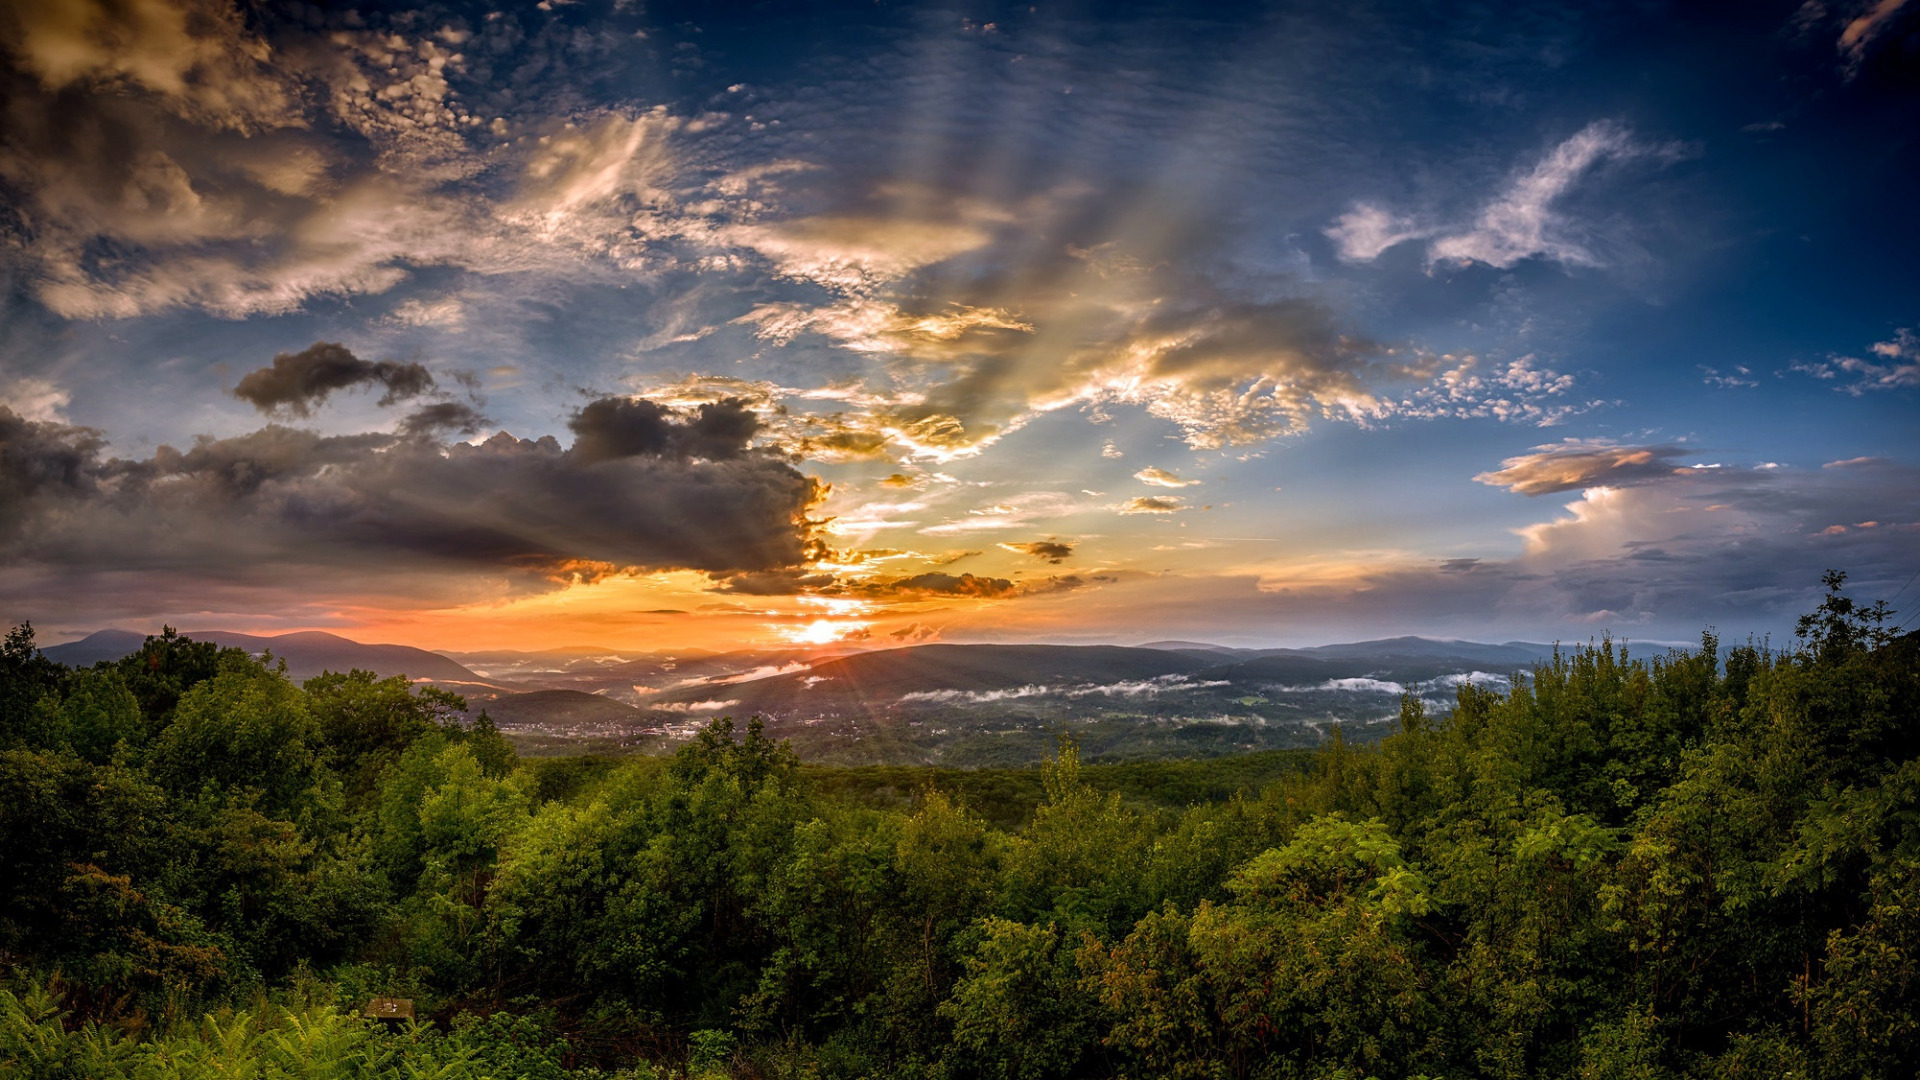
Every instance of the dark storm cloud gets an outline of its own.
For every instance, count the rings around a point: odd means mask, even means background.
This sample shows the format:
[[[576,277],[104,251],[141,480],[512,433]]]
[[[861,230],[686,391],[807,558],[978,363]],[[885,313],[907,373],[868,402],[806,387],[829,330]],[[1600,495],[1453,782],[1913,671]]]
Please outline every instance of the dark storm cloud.
[[[24,419],[0,405],[0,506],[15,508],[43,492],[53,495],[87,490],[91,480],[88,466],[97,459],[103,441],[92,429]],[[0,536],[11,532],[23,522],[22,516],[11,511],[0,520]]]
[[[431,391],[436,385],[432,376],[422,364],[362,360],[340,344],[321,341],[297,353],[277,353],[271,365],[246,374],[232,392],[234,396],[252,404],[263,413],[307,417],[335,391],[378,385],[385,391],[378,403],[384,406]]]
[[[0,490],[9,508],[0,554],[14,580],[66,588],[93,575],[142,570],[187,590],[205,583],[269,577],[283,585],[319,592],[357,586],[426,596],[469,587],[476,578],[505,582],[511,591],[628,570],[690,569],[729,574],[799,566],[811,553],[810,509],[822,494],[819,484],[773,454],[735,450],[723,460],[641,454],[609,458],[562,447],[555,439],[524,440],[502,433],[478,445],[378,434],[330,437],[277,425],[225,440],[202,437],[186,450],[164,446],[144,461],[108,457],[95,432],[62,424],[28,422],[0,408]],[[702,417],[665,423],[671,441],[683,444]]]
[[[702,404],[692,418],[682,421],[665,407],[644,398],[602,398],[582,408],[569,423],[576,437],[573,452],[585,461],[594,462],[644,456],[727,461],[747,453],[749,443],[759,429],[759,419],[742,399],[730,399]]]
[[[464,435],[473,435],[491,421],[471,405],[461,402],[448,401],[429,404],[416,409],[400,422],[399,430],[402,434],[412,436],[445,433]]]

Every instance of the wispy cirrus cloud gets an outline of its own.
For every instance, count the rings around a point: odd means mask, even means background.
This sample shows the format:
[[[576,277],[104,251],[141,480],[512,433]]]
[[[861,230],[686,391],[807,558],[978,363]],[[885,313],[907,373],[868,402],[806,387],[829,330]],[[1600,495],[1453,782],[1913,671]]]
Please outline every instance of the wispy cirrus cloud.
[[[1325,235],[1334,242],[1339,257],[1350,262],[1370,262],[1391,248],[1408,241],[1427,239],[1439,231],[1435,226],[1421,223],[1412,216],[1395,214],[1376,205],[1362,202],[1356,204],[1324,230]]]
[[[968,508],[962,515],[918,530],[923,534],[933,536],[946,536],[1020,528],[1029,529],[1039,523],[1086,509],[1086,500],[1061,491],[1036,490],[1021,492],[981,505]]]
[[[1483,205],[1469,222],[1448,224],[1395,213],[1371,203],[1357,203],[1323,231],[1344,261],[1370,263],[1390,248],[1409,241],[1427,241],[1428,265],[1478,263],[1504,270],[1535,257],[1567,266],[1594,267],[1605,265],[1586,227],[1558,206],[1574,187],[1605,163],[1643,157],[1670,160],[1678,154],[1676,147],[1647,144],[1635,139],[1626,125],[1610,120],[1595,121],[1553,147],[1532,166],[1515,172],[1498,195]]]
[[[1650,150],[1635,142],[1626,126],[1610,121],[1596,121],[1555,147],[1532,168],[1514,177],[1502,194],[1481,210],[1469,229],[1437,235],[1429,249],[1429,260],[1462,264],[1477,262],[1506,269],[1525,259],[1538,257],[1573,266],[1597,266],[1601,261],[1575,223],[1559,211],[1555,204],[1578,182],[1603,162],[1638,156]]]

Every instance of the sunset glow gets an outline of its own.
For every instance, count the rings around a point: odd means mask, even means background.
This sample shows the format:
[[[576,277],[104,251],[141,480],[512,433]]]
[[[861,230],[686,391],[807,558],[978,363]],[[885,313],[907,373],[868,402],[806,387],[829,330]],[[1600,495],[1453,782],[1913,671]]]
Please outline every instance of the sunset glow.
[[[1097,20],[1045,5],[984,12],[920,5],[767,11],[727,5],[337,6],[305,15],[184,0],[18,0],[0,18],[9,114],[0,141],[7,307],[0,328],[0,610],[57,643],[104,627],[333,632],[436,648],[669,650],[973,641],[1308,643],[1381,636],[1687,641],[1705,627],[1784,636],[1834,566],[1866,597],[1893,596],[1920,566],[1920,217],[1916,98],[1895,31],[1793,6],[1743,8],[1679,31],[1654,10],[1543,14],[1537,23],[1344,5],[1143,9]]]

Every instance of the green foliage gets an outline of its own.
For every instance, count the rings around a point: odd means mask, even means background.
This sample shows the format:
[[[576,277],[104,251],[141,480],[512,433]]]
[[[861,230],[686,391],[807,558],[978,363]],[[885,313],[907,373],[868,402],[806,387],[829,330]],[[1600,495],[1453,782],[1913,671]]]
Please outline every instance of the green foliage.
[[[38,652],[31,623],[23,623],[10,630],[0,645],[0,749],[25,746],[46,745],[47,734],[34,724],[36,710],[41,701],[57,690],[61,668]]]
[[[161,732],[149,757],[149,767],[156,779],[178,795],[204,792],[221,799],[258,799],[264,808],[293,819],[317,810],[322,780],[319,730],[305,696],[278,671],[269,670],[234,650],[221,658],[220,672],[181,695],[171,723]]]
[[[60,693],[43,696],[35,706],[31,727],[37,731],[40,745],[68,749],[92,763],[103,764],[117,756],[129,757],[145,743],[148,735],[137,702],[117,672],[104,669],[72,671],[65,680]]]
[[[698,1030],[690,1034],[689,1071],[696,1077],[720,1073],[736,1048],[737,1040],[732,1034],[719,1030]]]
[[[1097,1043],[1099,1019],[1097,1002],[1081,988],[1075,961],[1077,934],[1057,920],[1043,925],[1030,925],[991,916],[980,924],[980,941],[951,997],[939,1006],[939,1015],[952,1024],[953,1040],[950,1062],[962,1074],[1021,1080],[1074,1075]]]
[[[302,684],[320,738],[329,751],[334,767],[343,774],[349,796],[360,801],[376,789],[378,779],[410,745],[430,734],[459,728],[454,719],[466,708],[463,698],[430,685],[416,688],[402,675],[381,679],[368,671],[354,670],[345,674],[326,672]]]
[[[1817,610],[1800,617],[1796,626],[1796,635],[1807,643],[1808,651],[1815,661],[1834,662],[1862,651],[1884,647],[1892,641],[1892,634],[1884,628],[1893,613],[1884,600],[1868,606],[1861,604],[1842,593],[1847,576],[1844,571],[1830,570],[1824,574],[1822,583],[1827,592]]]
[[[140,650],[111,665],[135,696],[143,715],[155,729],[169,722],[182,695],[219,672],[224,657],[246,657],[237,649],[224,650],[210,642],[195,642],[178,634],[172,627],[165,627],[161,635],[147,638]]]
[[[385,1080],[562,1080],[571,1074],[565,1066],[569,1045],[537,1018],[500,1013],[459,1015],[447,1033],[417,1022],[391,1032],[331,1003],[288,1006],[262,1002],[255,1008],[221,1009],[142,1038],[94,1021],[77,1021],[56,992],[45,984],[33,984],[22,995],[0,987],[0,1076],[13,1080]]]
[[[1910,1077],[1920,1046],[1920,636],[1891,637],[1885,608],[1850,601],[1836,573],[1792,653],[1719,643],[1642,658],[1607,640],[1559,653],[1505,693],[1464,685],[1447,712],[1408,697],[1392,736],[1367,746],[1334,734],[1318,751],[1203,762],[1084,763],[1072,738],[1038,771],[804,767],[757,722],[714,721],[669,757],[518,762],[485,716],[469,724],[457,697],[357,671],[292,685],[275,665],[164,633],[127,660],[74,672],[44,661],[21,626],[0,647],[0,1052],[0,1077],[668,1077],[1607,1078]],[[411,996],[421,1020],[392,1031],[357,1015],[369,996]]]

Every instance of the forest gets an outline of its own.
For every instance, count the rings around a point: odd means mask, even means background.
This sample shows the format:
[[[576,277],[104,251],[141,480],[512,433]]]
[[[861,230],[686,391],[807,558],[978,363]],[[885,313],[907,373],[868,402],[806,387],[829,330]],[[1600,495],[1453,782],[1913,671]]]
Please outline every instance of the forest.
[[[1207,762],[1084,764],[1069,730],[1042,769],[969,772],[812,767],[753,722],[715,721],[669,756],[527,760],[449,692],[356,671],[292,683],[274,661],[164,633],[124,660],[69,670],[42,657],[24,624],[0,648],[0,1078],[761,1078],[1640,1078],[1911,1077],[1920,1058],[1920,634],[1896,635],[1886,606],[1855,603],[1832,572],[1825,599],[1783,649],[1760,642],[1638,655],[1608,639],[1559,652],[1504,692],[1463,684],[1451,709],[1432,712],[1411,693],[1385,739]],[[362,1020],[373,997],[410,999],[411,1022]]]

